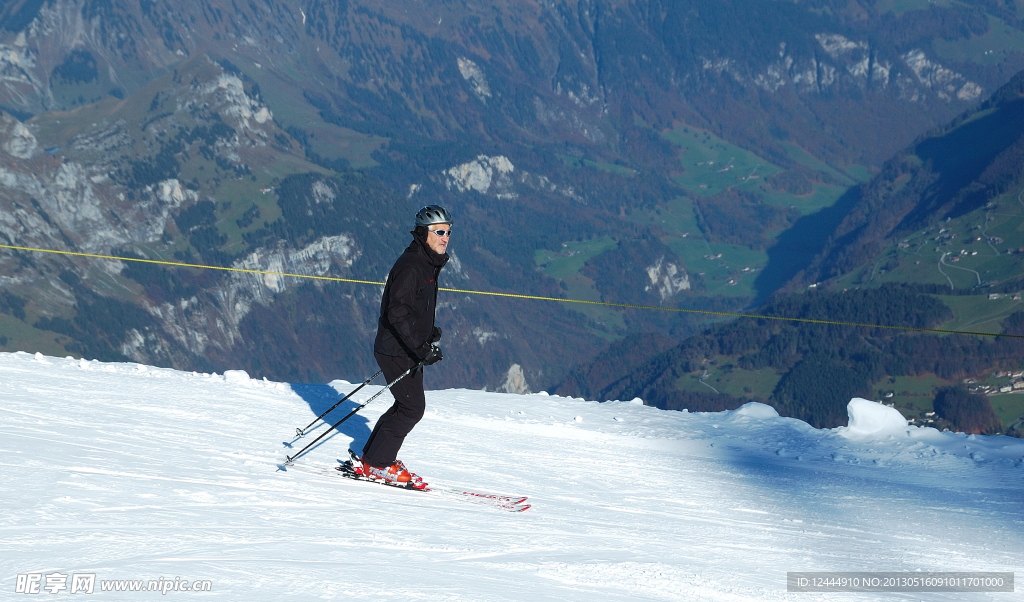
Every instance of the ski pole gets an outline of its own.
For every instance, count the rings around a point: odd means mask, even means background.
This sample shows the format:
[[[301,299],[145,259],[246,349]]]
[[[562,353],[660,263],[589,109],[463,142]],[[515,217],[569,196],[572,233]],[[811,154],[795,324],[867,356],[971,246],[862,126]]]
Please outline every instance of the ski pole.
[[[308,425],[301,429],[296,427],[296,437],[301,438],[310,427],[345,401],[368,384],[383,372],[380,369],[378,372],[365,381],[355,389],[346,395],[330,408],[321,414]]]
[[[389,389],[400,380],[422,365],[422,363],[418,363],[407,370],[372,396],[366,401],[354,409],[347,415],[336,423],[293,456],[286,455],[286,465],[291,465],[301,455],[325,436],[347,420],[379,396]]]

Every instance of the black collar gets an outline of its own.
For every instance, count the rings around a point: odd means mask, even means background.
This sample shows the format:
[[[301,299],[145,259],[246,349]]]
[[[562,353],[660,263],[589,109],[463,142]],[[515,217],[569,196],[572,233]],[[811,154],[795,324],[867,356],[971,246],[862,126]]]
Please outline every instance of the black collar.
[[[449,259],[448,253],[439,254],[433,251],[427,243],[425,237],[419,235],[413,232],[414,241],[408,247],[421,256],[432,266],[436,268],[441,268],[446,264]]]

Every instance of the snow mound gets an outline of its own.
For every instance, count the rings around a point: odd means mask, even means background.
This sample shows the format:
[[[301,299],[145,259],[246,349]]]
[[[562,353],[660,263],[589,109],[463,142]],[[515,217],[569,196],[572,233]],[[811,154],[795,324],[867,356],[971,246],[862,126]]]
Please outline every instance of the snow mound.
[[[244,384],[248,384],[251,379],[247,372],[243,370],[228,370],[224,372],[223,377],[226,383]]]
[[[731,412],[732,417],[747,417],[755,419],[762,419],[779,418],[778,412],[771,406],[757,402],[748,402],[739,408]]]
[[[849,427],[838,427],[837,432],[841,435],[848,438],[862,438],[893,434],[908,428],[908,422],[897,410],[880,403],[860,398],[854,398],[848,403]]]

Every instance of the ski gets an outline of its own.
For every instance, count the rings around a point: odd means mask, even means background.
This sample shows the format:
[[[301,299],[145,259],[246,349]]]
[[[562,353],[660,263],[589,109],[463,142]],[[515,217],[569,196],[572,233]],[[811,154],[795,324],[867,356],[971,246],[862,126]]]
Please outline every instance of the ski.
[[[528,497],[483,493],[445,486],[427,485],[421,489],[410,484],[393,484],[366,477],[356,470],[353,462],[349,460],[336,467],[335,471],[341,476],[355,480],[369,482],[405,490],[425,492],[501,509],[513,512],[521,512],[529,509],[532,505],[525,503]]]
[[[432,491],[442,495],[468,502],[492,507],[512,512],[522,512],[531,508],[531,504],[524,503],[527,498],[523,497],[496,496],[459,490],[443,489],[433,489]]]
[[[436,486],[431,490],[441,492],[447,495],[462,496],[471,500],[497,505],[511,509],[514,507],[523,506],[530,507],[525,503],[528,498],[525,496],[516,496],[493,494],[489,494],[476,492],[442,486]]]

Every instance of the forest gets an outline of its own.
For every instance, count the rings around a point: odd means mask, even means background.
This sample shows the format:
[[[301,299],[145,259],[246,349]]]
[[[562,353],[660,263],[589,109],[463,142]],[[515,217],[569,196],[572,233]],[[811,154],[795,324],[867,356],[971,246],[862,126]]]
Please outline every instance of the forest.
[[[619,357],[615,364],[630,370],[629,375],[615,382],[601,384],[598,390],[587,387],[586,372],[578,370],[558,389],[606,399],[642,398],[652,405],[666,409],[701,411],[731,410],[751,400],[769,403],[782,415],[799,418],[820,429],[847,424],[846,403],[853,397],[873,397],[872,384],[886,377],[932,375],[945,379],[961,379],[991,370],[1016,368],[1024,354],[1024,338],[944,335],[911,330],[933,328],[953,316],[948,308],[934,297],[913,291],[913,287],[891,284],[879,288],[838,292],[812,292],[782,297],[760,309],[760,315],[900,327],[911,331],[844,324],[803,323],[759,318],[742,318],[712,327],[640,362],[636,359],[652,348],[637,348],[635,339],[622,347],[633,350],[633,357]],[[737,397],[729,394],[679,389],[678,378],[704,370],[711,362],[751,371],[769,369],[781,376],[769,396]],[[958,428],[978,432],[1000,432],[1002,428],[985,396],[964,398],[945,392],[935,401],[938,414]],[[1004,321],[1005,335],[1024,335],[1024,312],[1016,312]],[[614,347],[597,358],[598,365],[622,352]]]

